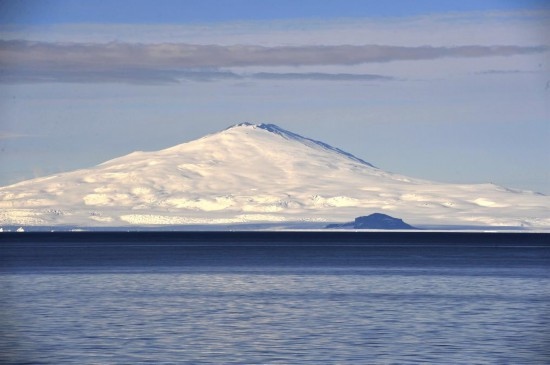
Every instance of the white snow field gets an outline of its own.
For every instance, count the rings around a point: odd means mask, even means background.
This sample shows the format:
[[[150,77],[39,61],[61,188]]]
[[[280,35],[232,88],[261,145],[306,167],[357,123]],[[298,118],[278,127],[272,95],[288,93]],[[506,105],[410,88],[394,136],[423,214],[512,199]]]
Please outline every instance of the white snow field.
[[[326,144],[303,137],[270,124],[255,124],[243,123],[193,141],[155,152],[136,152],[106,162],[94,167],[26,181],[0,188],[0,225],[44,226],[118,227],[164,225],[220,225],[244,223],[275,223],[284,228],[284,223],[299,222],[320,224],[324,222],[347,222],[356,217],[378,212],[397,217],[414,226],[448,226],[511,227],[540,230],[550,229],[550,197],[533,192],[514,190],[490,184],[446,184],[412,178],[384,171],[358,158]]]

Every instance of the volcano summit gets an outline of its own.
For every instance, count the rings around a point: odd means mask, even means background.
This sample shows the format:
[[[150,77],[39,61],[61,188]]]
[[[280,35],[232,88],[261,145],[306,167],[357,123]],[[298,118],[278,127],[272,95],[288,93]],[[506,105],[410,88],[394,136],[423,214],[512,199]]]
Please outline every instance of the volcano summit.
[[[535,229],[550,229],[550,197],[533,192],[508,189],[491,184],[446,184],[412,178],[384,171],[357,157],[324,143],[295,134],[271,124],[255,124],[243,123],[193,141],[155,152],[136,152],[106,162],[94,167],[26,181],[0,188],[0,225],[108,227],[259,223],[274,224],[283,228],[299,223],[306,227],[319,227],[331,222],[347,222],[356,217],[378,212],[402,218],[417,227],[438,226],[521,227]]]

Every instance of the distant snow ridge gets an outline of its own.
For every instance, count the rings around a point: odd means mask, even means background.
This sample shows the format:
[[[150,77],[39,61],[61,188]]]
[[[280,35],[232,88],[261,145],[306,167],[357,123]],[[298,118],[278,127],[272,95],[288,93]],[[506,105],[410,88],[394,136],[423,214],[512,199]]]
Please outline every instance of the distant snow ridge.
[[[242,123],[199,139],[154,152],[135,152],[103,163],[94,167],[26,181],[0,188],[0,226],[78,226],[87,227],[190,225],[272,224],[277,227],[321,228],[332,222],[346,222],[353,218],[377,212],[401,217],[416,227],[437,226],[503,227],[533,229],[550,229],[550,198],[533,192],[512,190],[489,184],[442,184],[387,172],[342,150],[269,124]]]
[[[323,142],[301,136],[301,135],[288,131],[273,124],[266,124],[262,123],[258,124],[254,124],[245,122],[238,124],[228,128],[241,127],[249,127],[262,129],[281,136],[287,139],[293,139],[301,142],[307,145],[312,144],[318,145],[327,150],[336,152],[356,161],[372,167],[374,167],[373,165],[357,157],[338,148],[333,147]]]

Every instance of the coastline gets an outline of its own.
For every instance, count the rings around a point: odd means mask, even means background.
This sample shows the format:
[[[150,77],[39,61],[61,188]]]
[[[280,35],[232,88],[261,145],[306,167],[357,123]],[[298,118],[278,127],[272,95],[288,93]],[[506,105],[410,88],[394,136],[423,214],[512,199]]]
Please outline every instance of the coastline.
[[[404,231],[358,230],[282,230],[280,231],[100,231],[4,232],[0,233],[0,244],[19,243],[83,243],[108,244],[113,242],[120,243],[133,243],[137,242],[155,244],[165,243],[190,244],[213,244],[236,245],[246,244],[261,245],[270,245],[335,246],[344,244],[365,245],[379,244],[388,245],[418,245],[422,246],[445,245],[511,246],[526,245],[538,245],[550,247],[550,232],[516,231],[432,231],[416,230]]]

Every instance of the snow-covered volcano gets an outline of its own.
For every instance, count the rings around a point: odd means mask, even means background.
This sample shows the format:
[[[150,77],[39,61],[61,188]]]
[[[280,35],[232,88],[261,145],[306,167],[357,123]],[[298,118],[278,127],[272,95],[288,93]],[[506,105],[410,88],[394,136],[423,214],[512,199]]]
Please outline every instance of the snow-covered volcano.
[[[303,137],[271,124],[253,124],[243,123],[200,139],[155,152],[137,152],[105,162],[95,167],[26,181],[0,188],[0,225],[58,225],[103,226],[207,224],[222,224],[262,222],[317,222],[345,222],[377,211],[401,218],[414,225],[466,225],[550,228],[550,197],[532,192],[511,190],[491,184],[466,185],[436,183],[386,172],[350,154],[321,142]]]

